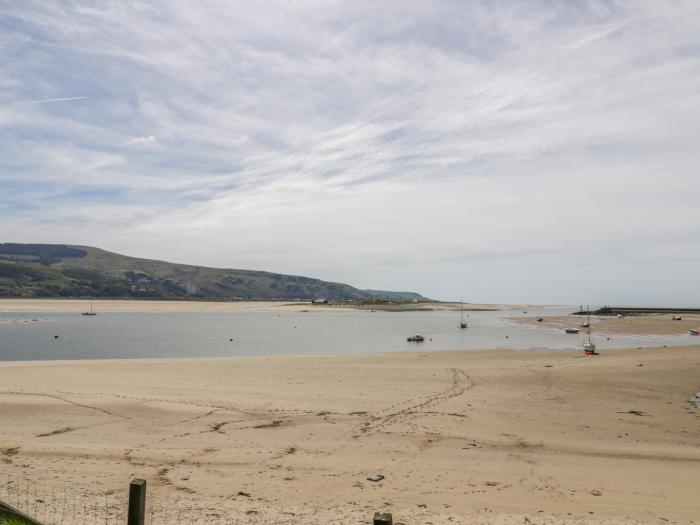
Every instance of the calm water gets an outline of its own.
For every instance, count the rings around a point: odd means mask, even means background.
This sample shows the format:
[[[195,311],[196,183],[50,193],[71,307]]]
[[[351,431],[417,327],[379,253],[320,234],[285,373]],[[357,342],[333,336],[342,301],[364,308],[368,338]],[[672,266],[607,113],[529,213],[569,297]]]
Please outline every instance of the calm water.
[[[507,317],[522,316],[522,312],[472,312],[468,316],[469,328],[463,331],[458,328],[459,312],[403,312],[399,313],[354,311],[332,312],[309,312],[239,311],[227,313],[101,313],[94,317],[84,317],[76,314],[0,313],[0,319],[41,319],[37,322],[14,324],[0,323],[0,360],[92,359],[97,358],[240,356],[265,356],[443,350],[508,348],[515,349],[579,349],[584,335],[566,335],[560,330],[552,330],[509,322]],[[688,343],[687,336],[614,336],[609,342],[602,333],[595,336],[600,349],[660,345],[679,345]],[[554,315],[573,311],[573,307],[556,307],[538,312],[530,311],[529,315]],[[406,336],[420,334],[432,339],[422,343],[407,343]]]

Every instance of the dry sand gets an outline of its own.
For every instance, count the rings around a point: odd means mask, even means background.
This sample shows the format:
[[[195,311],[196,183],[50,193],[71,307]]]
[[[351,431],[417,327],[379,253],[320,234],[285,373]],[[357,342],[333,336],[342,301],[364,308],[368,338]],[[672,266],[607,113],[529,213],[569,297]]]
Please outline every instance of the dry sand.
[[[249,514],[258,523],[369,523],[375,509],[393,512],[395,523],[692,523],[700,518],[700,412],[688,400],[700,387],[700,347],[605,351],[598,357],[582,357],[576,352],[500,351],[380,354],[355,356],[35,362],[0,363],[0,473],[47,481],[59,487],[70,481],[92,485],[93,490],[124,492],[131,476],[147,478],[150,495],[196,501]],[[381,482],[367,481],[374,473],[386,476]]]

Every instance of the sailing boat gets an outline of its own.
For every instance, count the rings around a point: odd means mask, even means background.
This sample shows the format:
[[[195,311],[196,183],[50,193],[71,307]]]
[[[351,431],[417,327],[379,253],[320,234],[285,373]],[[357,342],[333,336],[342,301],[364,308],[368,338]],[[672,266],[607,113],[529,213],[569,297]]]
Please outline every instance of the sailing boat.
[[[467,328],[467,323],[464,318],[463,301],[463,300],[460,301],[461,309],[461,319],[460,326],[459,324],[460,329],[463,329]]]
[[[583,343],[583,348],[586,355],[598,355],[596,351],[596,345],[592,342],[591,338],[590,317],[590,308],[591,307],[587,306],[587,316],[588,336],[588,341]]]
[[[82,315],[85,316],[93,316],[97,315],[97,313],[93,311],[93,301],[91,296],[90,301],[90,310],[88,311],[82,312]]]

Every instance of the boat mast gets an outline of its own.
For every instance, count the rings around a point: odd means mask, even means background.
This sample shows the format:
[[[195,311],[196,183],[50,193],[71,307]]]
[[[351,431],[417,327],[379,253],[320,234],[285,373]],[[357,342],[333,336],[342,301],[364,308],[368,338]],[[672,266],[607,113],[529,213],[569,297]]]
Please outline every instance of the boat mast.
[[[590,315],[590,307],[591,306],[587,305],[587,314],[588,334],[588,339],[589,345],[591,342],[591,334]]]

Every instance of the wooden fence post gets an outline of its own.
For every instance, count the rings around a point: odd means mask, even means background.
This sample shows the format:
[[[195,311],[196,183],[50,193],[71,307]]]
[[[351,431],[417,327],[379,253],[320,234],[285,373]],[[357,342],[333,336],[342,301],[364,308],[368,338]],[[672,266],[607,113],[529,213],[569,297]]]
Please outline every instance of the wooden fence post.
[[[391,513],[381,513],[377,512],[374,514],[373,525],[393,525],[393,518]]]
[[[146,481],[142,479],[133,479],[130,484],[129,491],[128,518],[127,525],[144,525],[146,509]]]

